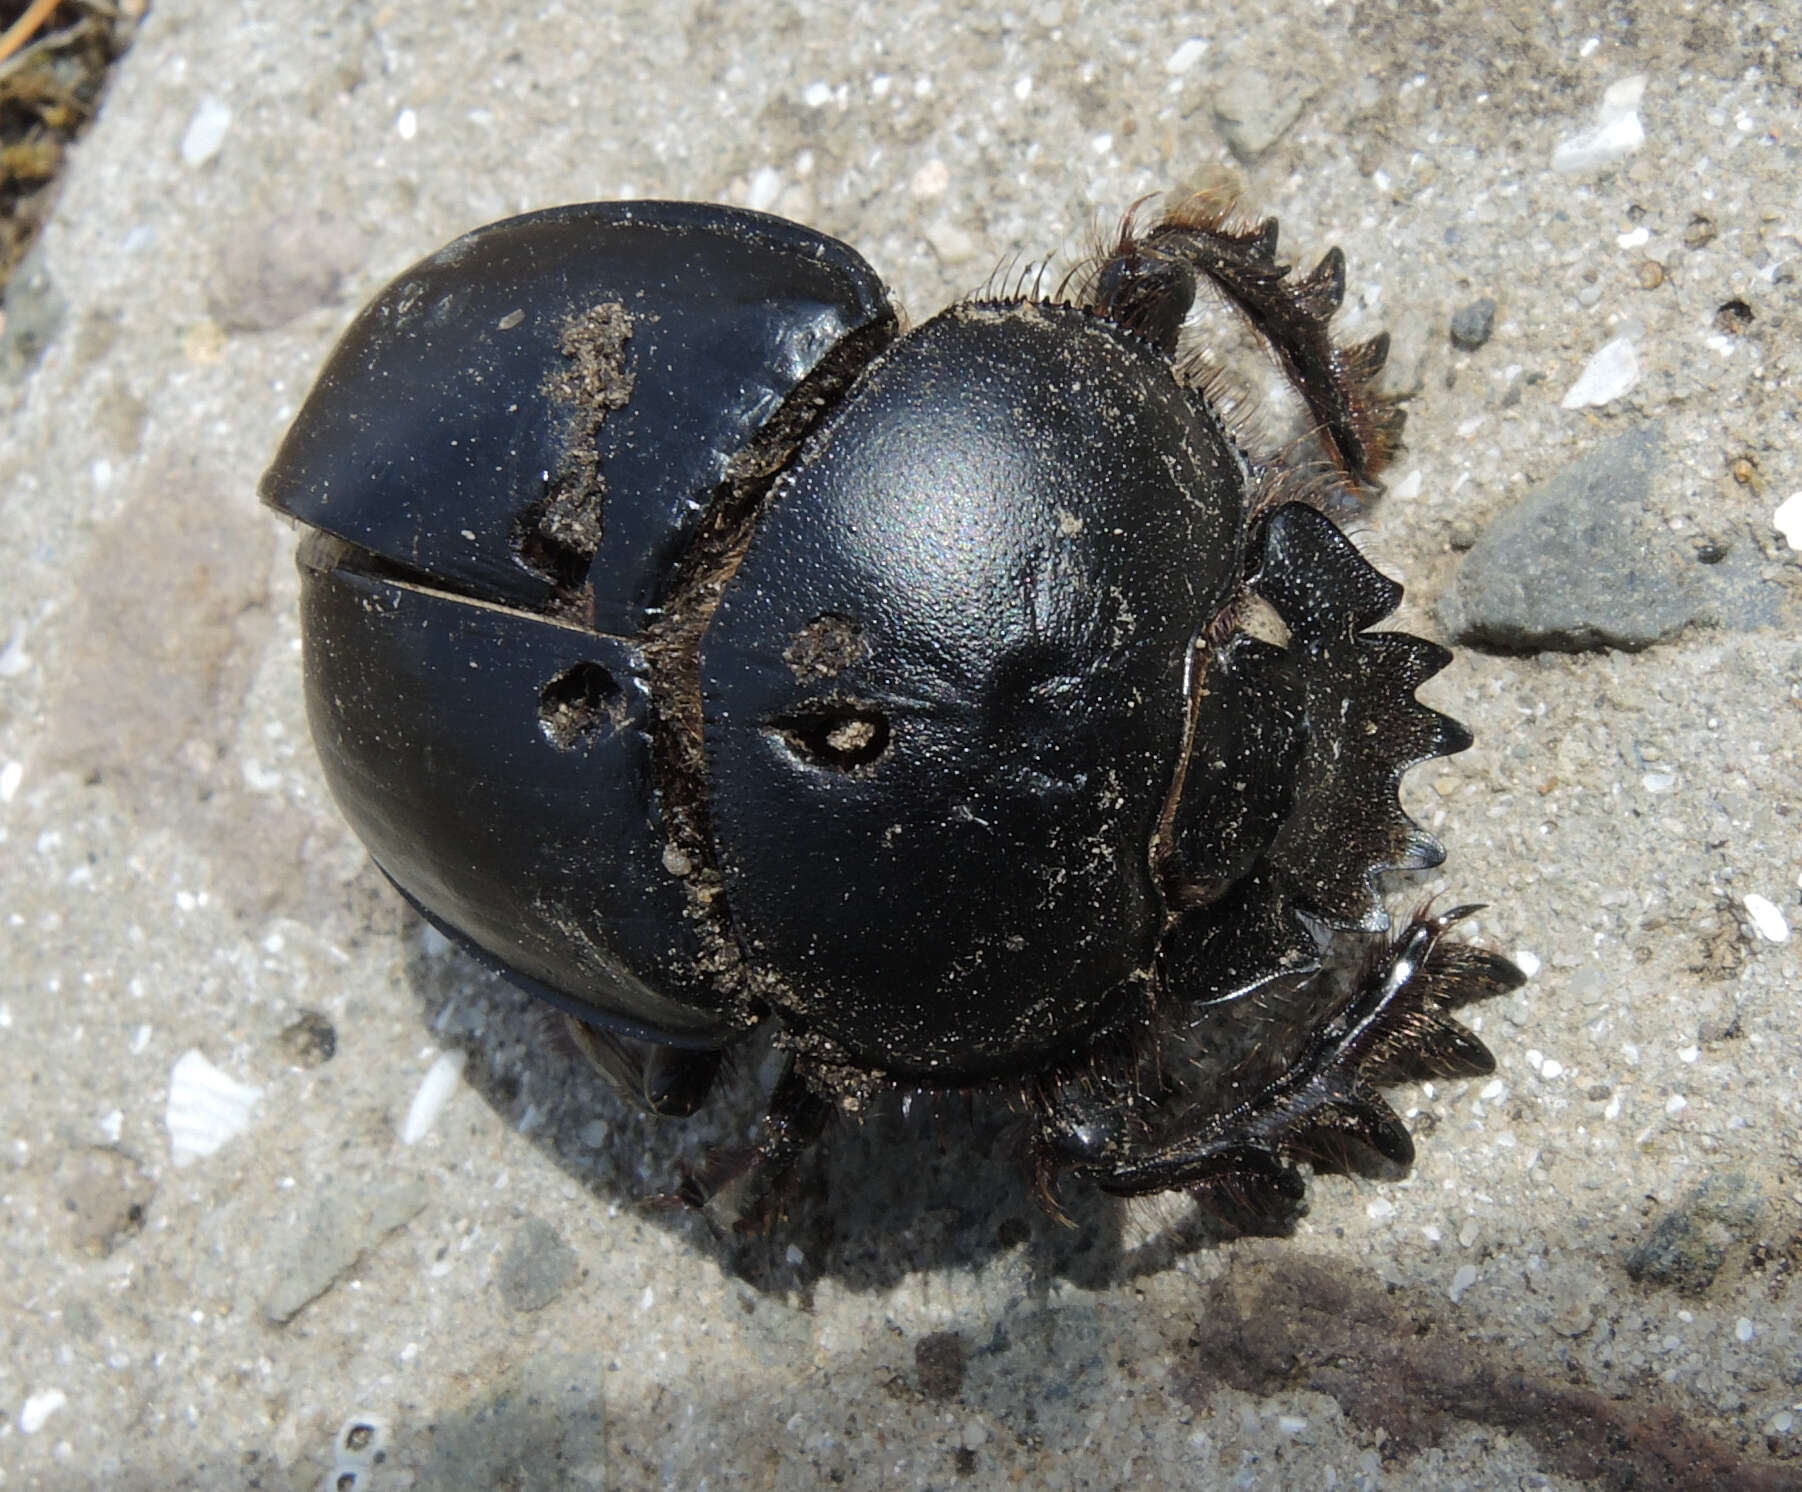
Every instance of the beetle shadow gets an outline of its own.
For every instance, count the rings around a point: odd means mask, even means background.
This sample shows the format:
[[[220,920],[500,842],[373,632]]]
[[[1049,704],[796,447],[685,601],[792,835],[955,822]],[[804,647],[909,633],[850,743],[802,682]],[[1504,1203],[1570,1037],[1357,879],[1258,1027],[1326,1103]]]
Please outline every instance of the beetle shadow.
[[[425,1024],[439,1044],[468,1051],[465,1080],[510,1127],[527,1136],[600,1205],[633,1210],[759,1291],[807,1298],[822,1276],[856,1292],[883,1290],[921,1271],[1005,1269],[1022,1275],[1021,1286],[1036,1295],[1058,1279],[1093,1290],[1166,1268],[1180,1256],[1239,1236],[1227,1223],[1165,1203],[1124,1203],[1075,1184],[1057,1199],[1065,1217],[1056,1218],[1039,1202],[1019,1162],[1023,1118],[985,1096],[947,1095],[930,1104],[883,1103],[859,1122],[840,1122],[803,1158],[781,1193],[781,1212],[766,1226],[744,1233],[670,1200],[675,1189],[716,1157],[754,1144],[781,1061],[766,1040],[753,1040],[732,1054],[713,1094],[694,1117],[680,1120],[649,1116],[624,1099],[586,1061],[567,1032],[561,1014],[436,938],[413,915],[405,974]]]

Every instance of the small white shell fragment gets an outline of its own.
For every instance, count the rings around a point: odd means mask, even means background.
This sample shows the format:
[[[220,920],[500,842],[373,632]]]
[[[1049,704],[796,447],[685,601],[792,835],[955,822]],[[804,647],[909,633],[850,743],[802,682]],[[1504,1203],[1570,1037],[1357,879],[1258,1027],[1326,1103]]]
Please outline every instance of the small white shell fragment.
[[[66,1393],[59,1389],[48,1389],[30,1395],[25,1401],[19,1413],[18,1424],[21,1432],[28,1435],[36,1433],[52,1415],[68,1404]]]
[[[400,1138],[403,1144],[413,1145],[426,1136],[456,1091],[467,1061],[467,1053],[460,1049],[442,1052],[420,1082],[401,1127]]]
[[[189,1049],[172,1066],[165,1121],[170,1137],[173,1164],[180,1167],[212,1154],[248,1127],[252,1112],[264,1093],[260,1087],[240,1084],[209,1062],[198,1049]]]
[[[1174,75],[1181,75],[1189,71],[1207,51],[1209,46],[1208,40],[1189,36],[1166,59],[1164,66],[1167,73]]]
[[[1802,551],[1802,490],[1789,495],[1773,512],[1773,525],[1791,549]]]
[[[1747,893],[1743,899],[1746,910],[1756,930],[1765,941],[1778,944],[1786,942],[1790,935],[1790,929],[1782,913],[1776,905],[1759,893]]]
[[[1591,358],[1576,381],[1561,400],[1561,408],[1568,410],[1605,405],[1627,393],[1638,382],[1640,370],[1635,348],[1630,338],[1618,337],[1603,345]]]
[[[4,649],[0,651],[0,678],[11,679],[24,674],[31,666],[32,660],[25,650],[27,630],[22,622],[14,626]]]
[[[184,132],[180,146],[181,157],[188,166],[197,168],[216,156],[222,147],[232,122],[232,111],[228,105],[209,95],[200,101]]]
[[[1553,151],[1552,162],[1553,170],[1569,173],[1581,172],[1611,163],[1637,150],[1646,138],[1637,112],[1647,84],[1647,75],[1637,74],[1617,81],[1608,88],[1598,109],[1594,125],[1560,141]]]
[[[1474,1265],[1463,1264],[1455,1272],[1448,1293],[1449,1297],[1454,1304],[1460,1303],[1464,1294],[1476,1283],[1478,1272]]]

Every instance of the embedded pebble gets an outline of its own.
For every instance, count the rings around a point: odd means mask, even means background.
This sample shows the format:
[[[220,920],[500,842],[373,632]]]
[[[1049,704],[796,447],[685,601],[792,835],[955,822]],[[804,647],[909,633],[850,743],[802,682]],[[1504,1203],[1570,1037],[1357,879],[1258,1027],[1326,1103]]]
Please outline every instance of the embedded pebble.
[[[1193,66],[1207,51],[1209,44],[1205,39],[1191,37],[1184,40],[1166,60],[1164,65],[1167,72],[1173,75],[1180,75],[1190,70]]]
[[[461,1049],[442,1052],[420,1082],[401,1127],[400,1138],[403,1144],[412,1145],[424,1138],[455,1093],[467,1061],[467,1053]]]
[[[1240,162],[1250,166],[1263,157],[1296,121],[1314,92],[1314,85],[1300,74],[1290,74],[1278,79],[1255,67],[1235,70],[1214,98],[1214,121],[1222,137]]]
[[[370,241],[347,216],[321,210],[291,212],[246,221],[221,239],[217,272],[206,286],[212,318],[229,331],[263,331],[279,327],[312,309],[333,301],[345,279],[362,266]]]
[[[938,220],[926,226],[924,231],[927,241],[940,260],[948,265],[959,263],[972,257],[977,252],[977,242],[968,232],[954,224],[944,220]]]
[[[1476,1283],[1478,1272],[1474,1265],[1466,1264],[1460,1266],[1455,1272],[1448,1291],[1449,1297],[1454,1304],[1460,1303],[1465,1293]]]
[[[263,1316],[272,1325],[284,1325],[348,1274],[388,1236],[403,1227],[424,1208],[433,1193],[422,1181],[384,1185],[326,1182],[300,1220],[273,1230],[266,1240],[263,1255],[272,1284],[263,1302]]]
[[[180,155],[189,167],[199,167],[218,155],[229,131],[233,117],[231,108],[215,97],[207,96],[200,101],[185,130],[180,145]]]
[[[1743,899],[1745,908],[1758,934],[1766,941],[1779,944],[1786,942],[1790,935],[1790,929],[1786,920],[1776,905],[1758,893],[1747,893]]]
[[[67,1395],[61,1389],[47,1389],[28,1396],[21,1408],[18,1419],[19,1430],[28,1435],[37,1433],[51,1416],[68,1404]]]
[[[32,661],[25,649],[27,630],[23,622],[14,626],[4,649],[0,649],[0,678],[8,679],[17,678],[29,670]]]
[[[1632,1279],[1675,1288],[1689,1294],[1701,1294],[1713,1284],[1733,1246],[1751,1241],[1764,1207],[1763,1188],[1750,1174],[1734,1171],[1710,1177],[1657,1219],[1649,1233],[1628,1255],[1625,1268]]]
[[[495,1280],[502,1300],[513,1312],[539,1311],[557,1298],[575,1275],[578,1260],[574,1252],[549,1222],[532,1216],[522,1223],[499,1261]]]
[[[1636,74],[1617,81],[1608,87],[1598,108],[1593,125],[1561,140],[1555,148],[1552,158],[1553,169],[1564,173],[1577,173],[1610,164],[1637,150],[1644,142],[1645,137],[1638,110],[1647,82],[1646,74]]]
[[[264,1093],[260,1087],[240,1084],[209,1062],[197,1049],[189,1049],[172,1067],[164,1120],[170,1136],[173,1165],[181,1167],[213,1154],[248,1127],[252,1112]]]
[[[785,183],[781,173],[768,165],[756,170],[749,179],[745,200],[745,206],[757,211],[768,211],[774,208],[781,195]]]
[[[1751,546],[1715,564],[1698,563],[1693,550],[1656,519],[1651,502],[1653,483],[1665,463],[1661,429],[1648,423],[1608,440],[1557,473],[1492,522],[1466,556],[1438,611],[1454,640],[1512,651],[1642,650],[1701,622],[1743,629],[1777,622],[1774,588],[1764,585]]]
[[[1485,345],[1492,336],[1497,305],[1493,298],[1484,297],[1462,307],[1452,315],[1450,323],[1450,338],[1455,347],[1465,351],[1474,351]]]
[[[1789,548],[1802,551],[1802,490],[1788,496],[1774,511],[1772,517],[1773,527],[1781,534]]]
[[[1566,410],[1603,406],[1625,395],[1638,382],[1640,371],[1636,350],[1630,338],[1617,337],[1602,346],[1591,358],[1560,402],[1560,407]]]
[[[155,1189],[135,1160],[110,1145],[82,1147],[64,1155],[56,1168],[55,1187],[68,1242],[78,1252],[103,1258],[138,1236],[144,1228]]]

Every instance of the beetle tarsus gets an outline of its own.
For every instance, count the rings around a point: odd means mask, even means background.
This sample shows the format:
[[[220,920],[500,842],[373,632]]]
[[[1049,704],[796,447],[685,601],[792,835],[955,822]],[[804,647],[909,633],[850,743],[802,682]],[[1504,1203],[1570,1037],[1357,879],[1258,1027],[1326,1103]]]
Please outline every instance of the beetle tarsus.
[[[1074,1167],[1108,1193],[1133,1196],[1184,1188],[1228,1212],[1273,1223],[1299,1200],[1296,1160],[1316,1167],[1390,1179],[1413,1162],[1413,1145],[1401,1120],[1375,1090],[1375,1083],[1425,1076],[1474,1076],[1493,1069],[1493,1059],[1477,1038],[1443,1014],[1465,1003],[1519,986],[1525,976],[1502,956],[1445,938],[1446,931],[1475,908],[1461,907],[1441,916],[1420,915],[1364,963],[1349,1001],[1287,1070],[1236,1107],[1212,1113],[1138,1151],[1100,1165]]]

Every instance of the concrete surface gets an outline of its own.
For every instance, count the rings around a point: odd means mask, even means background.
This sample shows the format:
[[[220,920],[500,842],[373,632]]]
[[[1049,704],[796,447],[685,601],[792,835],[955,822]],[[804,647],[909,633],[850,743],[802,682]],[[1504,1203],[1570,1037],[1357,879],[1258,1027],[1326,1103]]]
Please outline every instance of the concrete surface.
[[[0,384],[0,1050],[4,1136],[0,1484],[8,1488],[785,1487],[1802,1487],[1802,1181],[1798,1178],[1802,571],[1771,515],[1802,483],[1796,390],[1802,387],[1802,30],[1790,5],[1506,4],[1024,5],[986,16],[930,5],[549,5],[158,0],[78,156],[15,320],[53,327],[40,360]],[[1039,1213],[1007,1160],[1002,1116],[884,1117],[827,1149],[792,1227],[767,1243],[725,1244],[699,1219],[638,1206],[711,1147],[749,1134],[766,1074],[757,1063],[697,1122],[647,1126],[584,1074],[544,1016],[426,936],[368,865],[325,795],[299,706],[292,535],[254,505],[255,478],[353,308],[414,259],[481,221],[555,202],[626,195],[731,199],[784,212],[856,243],[917,316],[1036,255],[1077,255],[1135,199],[1225,170],[1300,256],[1343,245],[1353,285],[1342,332],[1394,331],[1410,444],[1360,538],[1410,588],[1403,624],[1431,634],[1463,552],[1520,500],[1607,440],[1652,420],[1662,431],[1642,508],[1664,558],[1737,565],[1744,601],[1639,652],[1464,654],[1427,694],[1477,731],[1474,751],[1412,773],[1406,798],[1451,850],[1424,890],[1491,902],[1481,933],[1539,967],[1525,991],[1478,1014],[1497,1078],[1401,1092],[1422,1156],[1403,1185],[1322,1179],[1294,1239],[1181,1248],[1160,1232],[1181,1209],[1080,1207],[1072,1229]],[[421,1081],[445,1052],[449,1101],[417,1144],[398,1137]],[[197,1049],[213,1119],[168,1111],[173,1073]],[[1595,353],[1625,337],[1637,372],[1622,392],[1618,349],[1589,382],[1607,402],[1560,406]],[[1488,340],[1454,348],[1451,316],[1487,296],[1497,304]],[[206,1124],[238,1114],[243,1131],[205,1155]]]

